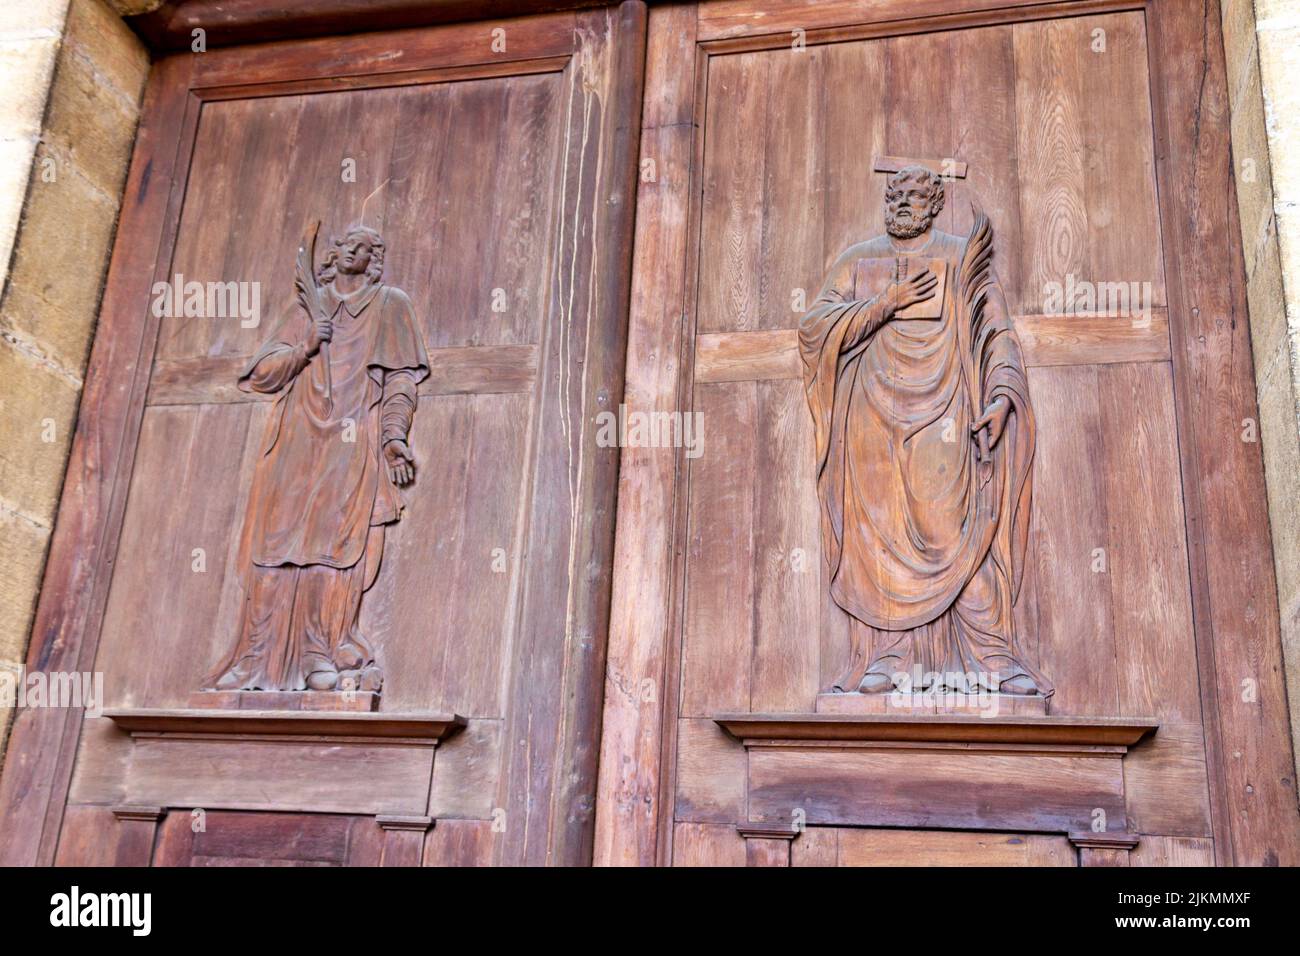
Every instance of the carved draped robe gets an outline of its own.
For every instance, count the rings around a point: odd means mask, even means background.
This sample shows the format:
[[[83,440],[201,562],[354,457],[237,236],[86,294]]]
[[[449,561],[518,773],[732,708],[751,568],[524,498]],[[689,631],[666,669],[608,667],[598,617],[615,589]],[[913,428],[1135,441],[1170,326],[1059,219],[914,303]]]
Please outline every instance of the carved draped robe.
[[[1049,695],[1052,686],[1025,663],[1015,647],[1013,607],[1021,583],[1028,532],[1035,430],[1023,361],[1004,298],[991,267],[992,229],[980,213],[968,240],[934,230],[928,243],[916,252],[899,252],[886,234],[851,247],[836,261],[816,302],[800,323],[800,346],[807,396],[814,419],[823,554],[833,599],[853,618],[850,662],[832,688],[854,692],[866,674],[908,675],[910,685],[973,692],[1027,674]],[[860,259],[913,258],[941,260],[946,273],[939,319],[884,319],[885,287],[854,290],[855,266]],[[999,396],[1011,402],[1007,425],[988,462],[983,463],[969,426]]]
[[[305,344],[312,325],[304,310],[295,308],[255,356],[239,380],[241,390],[280,394],[269,421],[250,491],[240,547],[244,594],[238,645],[213,682],[228,674],[224,689],[301,690],[312,672],[323,669],[354,670],[374,662],[373,650],[357,628],[361,596],[374,582],[383,548],[385,526],[399,520],[403,504],[381,454],[385,441],[407,438],[417,401],[416,386],[430,371],[409,298],[398,288],[372,282],[348,297],[341,297],[330,284],[323,288],[326,307],[333,312],[334,332],[330,344],[309,358]]]

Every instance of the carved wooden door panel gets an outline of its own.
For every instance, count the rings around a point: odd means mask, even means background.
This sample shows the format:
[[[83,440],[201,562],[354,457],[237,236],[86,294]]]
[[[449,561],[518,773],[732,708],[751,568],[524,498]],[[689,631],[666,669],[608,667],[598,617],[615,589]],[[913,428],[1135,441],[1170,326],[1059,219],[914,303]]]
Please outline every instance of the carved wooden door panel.
[[[1217,10],[1173,2],[850,2],[809,5],[733,0],[652,10],[643,121],[641,182],[629,350],[628,411],[696,415],[693,445],[624,450],[620,507],[609,672],[601,779],[611,805],[597,832],[598,862],[763,864],[1264,862],[1296,858],[1284,697],[1259,449],[1241,437],[1255,413],[1228,149]],[[908,421],[899,408],[945,382],[932,362],[948,320],[902,322],[889,360],[868,365],[892,313],[872,313],[852,268],[879,249],[974,250],[981,214],[992,228],[992,271],[1017,345],[1000,366],[981,330],[994,303],[947,303],[971,285],[953,265],[937,296],[977,337],[950,353],[958,396],[973,378],[1016,398],[989,477],[971,477],[973,492],[1014,482],[1029,443],[1028,538],[1017,548],[1011,499],[945,528],[944,454],[946,410]],[[876,660],[937,662],[1019,661],[1033,678],[990,695],[986,721],[969,695],[904,700],[866,692]],[[915,548],[915,585],[887,596],[900,608],[953,567],[934,542],[974,521],[992,521],[989,563],[964,574],[921,622],[880,620],[870,583]],[[896,219],[885,233],[886,206],[912,187],[937,211],[934,246]],[[896,450],[868,424],[900,421]],[[1011,621],[990,604],[1018,591]],[[971,425],[992,406],[979,401],[961,423]],[[822,361],[835,333],[848,344]],[[948,642],[925,659],[922,642]],[[979,442],[958,460],[981,461]]]
[[[590,860],[617,450],[599,446],[587,422],[621,395],[631,229],[645,8],[622,8],[176,55],[156,66],[128,191],[52,568],[33,653],[46,667],[103,671],[107,716],[25,712],[13,743],[31,762],[8,776],[7,859],[154,862],[299,859],[304,862],[581,863]],[[349,544],[347,512],[360,502],[357,549]],[[311,221],[320,220],[319,248],[300,252]],[[298,303],[307,294],[326,302],[311,313]]]

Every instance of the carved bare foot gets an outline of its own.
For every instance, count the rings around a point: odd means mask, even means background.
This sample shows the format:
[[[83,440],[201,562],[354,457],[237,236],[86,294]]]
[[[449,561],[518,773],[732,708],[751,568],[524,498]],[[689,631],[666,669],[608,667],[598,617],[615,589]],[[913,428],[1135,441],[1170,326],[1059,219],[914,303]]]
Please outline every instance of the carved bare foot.
[[[339,675],[332,665],[326,665],[308,675],[306,679],[307,689],[317,691],[329,691],[335,689],[339,681]]]
[[[860,694],[876,694],[893,692],[894,687],[893,679],[888,675],[875,673],[867,673],[863,678],[857,689]]]
[[[360,690],[368,692],[373,692],[377,693],[381,691],[383,682],[383,672],[381,668],[373,664],[361,670],[360,679]]]
[[[1039,689],[1035,682],[1028,675],[1023,674],[1002,682],[999,686],[999,692],[1004,694],[1019,695],[1033,695],[1038,693]]]
[[[227,691],[241,689],[249,679],[249,668],[245,661],[240,661],[219,677],[213,685],[213,689],[219,691]]]

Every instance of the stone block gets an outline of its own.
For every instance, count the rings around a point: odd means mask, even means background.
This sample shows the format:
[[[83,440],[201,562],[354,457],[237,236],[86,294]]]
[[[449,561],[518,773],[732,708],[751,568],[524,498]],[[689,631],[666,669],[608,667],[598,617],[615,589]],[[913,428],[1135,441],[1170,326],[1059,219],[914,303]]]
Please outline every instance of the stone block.
[[[138,103],[107,83],[89,60],[72,52],[72,48],[65,45],[50,95],[42,139],[52,147],[52,153],[62,167],[70,160],[85,177],[107,196],[117,196],[124,181],[133,143],[138,115]],[[56,174],[60,178],[71,170],[57,169]]]
[[[79,368],[85,351],[85,333],[94,326],[117,213],[117,201],[77,174],[64,174],[54,182],[33,181],[16,244],[10,278],[13,287],[27,293],[29,298],[55,307],[49,312],[10,314],[8,319],[29,330],[31,338],[46,345],[45,352],[70,370]],[[58,323],[61,316],[71,317],[72,327],[62,329]]]
[[[138,105],[150,64],[148,52],[140,40],[115,12],[99,0],[73,0],[67,19],[64,52],[90,61],[102,81],[110,85],[128,107]]]
[[[1236,182],[1247,275],[1254,270],[1258,257],[1265,251],[1262,247],[1273,239],[1273,199],[1269,145],[1258,73],[1252,71],[1245,93],[1230,117],[1233,165]]]
[[[10,43],[0,43],[0,87],[7,93],[0,101],[0,139],[34,139],[39,136],[46,104],[60,44],[59,38],[55,36],[29,39]]]
[[[24,657],[51,530],[0,507],[0,670],[9,665],[20,665]]]
[[[1257,366],[1260,437],[1262,442],[1278,583],[1279,604],[1284,608],[1300,599],[1300,422],[1297,418],[1297,404],[1300,400],[1300,381],[1292,361],[1290,341],[1280,339],[1266,365]]]
[[[20,0],[20,2],[7,5],[3,16],[0,20],[0,43],[19,38],[26,38],[46,32],[57,37],[63,29],[70,0]]]
[[[0,339],[0,381],[3,385],[3,402],[0,406],[0,487],[6,507],[48,527],[53,525],[80,392],[79,384],[58,371],[20,351],[8,339]]]
[[[1287,336],[1286,305],[1280,260],[1275,237],[1273,242],[1256,253],[1254,268],[1247,274],[1247,297],[1249,310],[1251,340],[1258,380],[1263,367],[1273,356],[1278,345]],[[1243,241],[1246,234],[1243,227]]]

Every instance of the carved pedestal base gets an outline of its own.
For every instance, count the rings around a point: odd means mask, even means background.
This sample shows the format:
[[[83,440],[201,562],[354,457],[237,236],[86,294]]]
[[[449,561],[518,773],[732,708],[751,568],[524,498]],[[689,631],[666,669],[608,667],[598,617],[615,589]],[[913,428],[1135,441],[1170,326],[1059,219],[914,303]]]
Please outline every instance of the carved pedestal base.
[[[113,751],[122,754],[120,790],[124,804],[139,806],[294,812],[322,812],[398,818],[426,813],[436,747],[467,724],[465,718],[452,714],[389,713],[205,709],[107,709],[103,715],[130,738],[129,744]]]
[[[148,866],[151,862],[156,830],[165,813],[163,807],[153,806],[123,805],[111,808],[118,825],[118,836],[113,865],[133,867]]]
[[[1139,839],[1138,835],[1125,833],[1084,831],[1069,833],[1069,841],[1078,849],[1080,866],[1091,867],[1128,867],[1131,851],[1137,846]]]
[[[831,693],[818,695],[815,706],[816,714],[871,715],[961,714],[985,717],[1010,716],[1046,716],[1050,708],[1049,699],[1036,695],[1030,696],[1002,694],[969,695],[965,694],[906,694],[900,693],[880,694]]]
[[[425,835],[437,822],[431,817],[418,815],[382,814],[377,816],[376,821],[385,834],[380,866],[391,867],[419,867],[422,862]]]
[[[195,709],[279,711],[346,712],[374,712],[379,710],[380,695],[374,692],[304,691],[287,692],[277,691],[202,691],[191,696],[189,706]]]
[[[791,867],[791,845],[800,833],[790,825],[752,824],[743,824],[737,827],[738,834],[746,840],[746,867]]]
[[[796,819],[809,826],[976,830],[1022,833],[1079,834],[1080,857],[1131,845],[1122,762],[1129,750],[1158,728],[1154,721],[1123,718],[941,715],[742,714],[717,716],[714,720],[747,750],[746,799],[748,818],[741,827],[776,832],[789,830]],[[1100,820],[1104,833],[1089,832]]]

